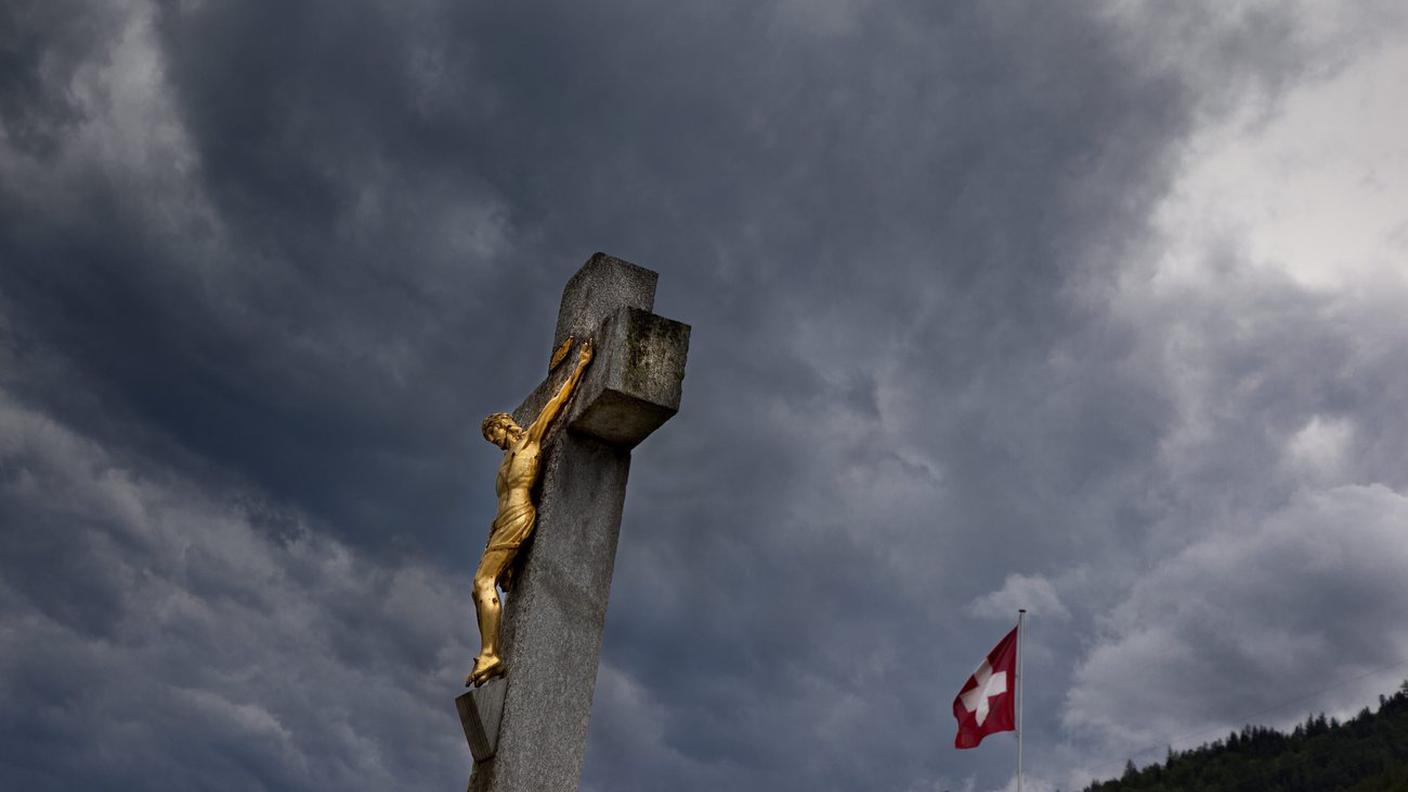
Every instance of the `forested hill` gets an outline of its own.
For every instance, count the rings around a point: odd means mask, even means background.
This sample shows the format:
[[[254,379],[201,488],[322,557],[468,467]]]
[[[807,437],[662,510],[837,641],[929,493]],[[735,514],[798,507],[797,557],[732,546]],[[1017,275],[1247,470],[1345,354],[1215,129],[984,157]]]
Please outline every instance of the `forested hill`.
[[[1120,779],[1091,784],[1084,792],[1123,792],[1130,789],[1165,792],[1358,792],[1381,791],[1408,792],[1408,681],[1394,695],[1381,698],[1377,713],[1366,708],[1345,724],[1318,714],[1287,734],[1268,728],[1250,726],[1226,738],[1185,752],[1171,751],[1164,763],[1136,770],[1130,763]]]

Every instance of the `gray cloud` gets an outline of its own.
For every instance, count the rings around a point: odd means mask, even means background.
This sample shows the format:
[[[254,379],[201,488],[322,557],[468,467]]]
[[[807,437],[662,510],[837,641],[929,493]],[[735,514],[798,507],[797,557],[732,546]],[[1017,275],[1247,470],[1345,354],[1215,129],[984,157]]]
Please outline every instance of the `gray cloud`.
[[[1032,610],[1034,616],[1040,616],[1061,620],[1069,620],[1070,614],[1052,583],[1043,577],[1012,574],[1005,579],[1001,588],[970,602],[969,609],[973,615],[986,618],[1009,619],[1020,609]]]
[[[1158,565],[1106,619],[1101,643],[1079,664],[1063,717],[1072,728],[1098,730],[1106,740],[1133,750],[1175,735],[1218,727],[1287,699],[1288,691],[1316,691],[1403,659],[1408,639],[1395,616],[1405,597],[1403,536],[1408,527],[1408,498],[1381,485],[1348,485],[1296,496],[1286,508],[1241,531],[1220,533],[1201,540]],[[1363,687],[1336,687],[1294,708],[1267,715],[1279,725],[1300,720],[1311,707],[1342,713],[1362,707],[1367,697]],[[1400,668],[1373,681],[1391,687]],[[1133,710],[1141,713],[1137,723],[1128,716]]]
[[[331,784],[359,790],[460,784],[469,764],[460,758],[454,720],[437,691],[453,685],[471,651],[464,633],[464,585],[430,566],[373,561],[295,521],[295,529],[279,540],[270,538],[251,517],[250,504],[232,496],[215,501],[175,473],[158,478],[134,472],[119,456],[7,398],[0,406],[0,501],[6,515],[6,580],[0,591],[0,662],[5,741],[0,780],[9,788],[64,789],[80,783],[116,788],[193,789],[299,788]]]

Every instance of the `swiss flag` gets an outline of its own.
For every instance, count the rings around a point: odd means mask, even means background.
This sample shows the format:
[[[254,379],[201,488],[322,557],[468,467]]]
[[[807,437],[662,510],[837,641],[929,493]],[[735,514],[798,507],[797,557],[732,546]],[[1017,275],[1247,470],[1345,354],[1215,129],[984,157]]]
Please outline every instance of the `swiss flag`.
[[[959,724],[954,746],[960,750],[976,747],[986,735],[1015,730],[1015,707],[1017,643],[1018,629],[1014,628],[996,646],[968,679],[953,703],[953,712]]]

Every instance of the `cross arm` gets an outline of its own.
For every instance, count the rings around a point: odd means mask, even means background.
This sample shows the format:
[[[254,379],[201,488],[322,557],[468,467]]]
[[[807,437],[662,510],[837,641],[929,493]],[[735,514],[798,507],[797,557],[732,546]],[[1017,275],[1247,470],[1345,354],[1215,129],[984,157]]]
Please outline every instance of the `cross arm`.
[[[633,448],[678,411],[691,326],[627,305],[606,318],[594,335],[595,357],[561,419],[569,431],[594,436],[610,445]],[[521,426],[533,421],[572,371],[564,365],[545,379],[512,415]]]

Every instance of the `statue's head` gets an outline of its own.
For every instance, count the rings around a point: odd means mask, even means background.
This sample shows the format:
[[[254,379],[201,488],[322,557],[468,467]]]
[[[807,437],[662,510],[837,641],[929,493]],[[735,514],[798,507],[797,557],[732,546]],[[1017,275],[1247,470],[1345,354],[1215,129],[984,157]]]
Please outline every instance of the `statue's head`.
[[[481,429],[485,439],[501,448],[506,449],[524,432],[508,413],[499,412],[490,415],[482,421]]]

